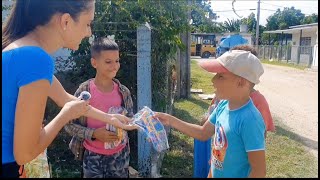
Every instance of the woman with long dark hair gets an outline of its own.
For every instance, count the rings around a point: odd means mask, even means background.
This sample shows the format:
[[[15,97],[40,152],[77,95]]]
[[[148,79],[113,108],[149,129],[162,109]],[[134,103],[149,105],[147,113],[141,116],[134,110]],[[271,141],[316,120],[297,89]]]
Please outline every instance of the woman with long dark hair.
[[[83,116],[91,117],[124,129],[129,130],[136,129],[137,126],[127,125],[130,120],[126,117],[121,115],[110,115],[92,107],[85,101],[77,98],[66,92],[58,80],[53,74],[54,68],[54,64],[50,54],[56,51],[60,48],[68,48],[72,50],[77,50],[82,39],[91,36],[91,29],[90,25],[94,18],[95,4],[95,0],[16,0],[10,15],[2,30],[2,146],[2,177],[19,177],[18,168],[22,165],[30,161],[46,149],[50,144],[64,125],[71,120]],[[58,115],[47,125],[41,129],[46,103],[48,97],[55,101],[58,106],[63,107]]]

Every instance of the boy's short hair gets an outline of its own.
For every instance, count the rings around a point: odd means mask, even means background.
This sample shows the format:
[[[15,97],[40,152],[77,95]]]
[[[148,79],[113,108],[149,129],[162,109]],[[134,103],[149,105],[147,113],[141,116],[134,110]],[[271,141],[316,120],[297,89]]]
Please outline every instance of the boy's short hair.
[[[199,63],[199,66],[206,70],[206,71],[214,73],[219,73],[230,72],[234,74],[244,78],[252,83],[257,84],[261,81],[259,81],[260,76],[264,73],[264,70],[262,65],[259,59],[249,51],[239,50],[229,50],[231,51],[226,52],[221,56],[215,60],[205,61]]]
[[[91,52],[91,57],[95,58],[99,56],[101,52],[101,51],[112,50],[119,50],[118,44],[115,41],[105,37],[99,37],[101,38],[97,38],[92,42],[90,50]]]
[[[230,49],[233,50],[240,50],[249,51],[257,57],[258,57],[258,54],[256,50],[252,46],[246,45],[240,45],[236,46]]]

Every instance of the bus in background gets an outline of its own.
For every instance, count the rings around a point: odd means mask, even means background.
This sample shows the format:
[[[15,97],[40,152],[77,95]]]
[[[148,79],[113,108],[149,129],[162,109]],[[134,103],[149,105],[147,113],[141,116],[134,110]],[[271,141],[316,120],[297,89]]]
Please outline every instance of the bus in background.
[[[201,56],[201,58],[208,58],[211,56],[215,56],[216,54],[216,35],[212,33],[191,33],[191,46],[190,50],[191,52],[191,56]]]

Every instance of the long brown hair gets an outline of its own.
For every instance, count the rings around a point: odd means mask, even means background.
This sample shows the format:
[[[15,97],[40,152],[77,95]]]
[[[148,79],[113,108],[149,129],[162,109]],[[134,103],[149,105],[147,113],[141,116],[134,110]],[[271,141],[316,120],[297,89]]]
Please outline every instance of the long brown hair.
[[[8,18],[5,24],[2,29],[2,50],[17,39],[21,38],[27,34],[32,31],[38,26],[47,24],[55,13],[69,13],[72,18],[76,21],[80,13],[87,10],[91,8],[90,3],[95,0],[16,0],[14,5]]]

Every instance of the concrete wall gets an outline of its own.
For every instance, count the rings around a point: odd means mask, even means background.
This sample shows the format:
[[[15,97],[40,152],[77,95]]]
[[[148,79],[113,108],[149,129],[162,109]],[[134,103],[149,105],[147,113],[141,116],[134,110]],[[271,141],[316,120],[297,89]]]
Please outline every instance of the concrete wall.
[[[292,34],[292,44],[291,59],[293,62],[297,62],[298,60],[298,48],[300,44],[300,35],[300,31],[298,31]],[[311,46],[313,46],[316,44],[317,38],[316,31],[312,31],[302,30],[302,35],[301,37],[311,37]],[[311,53],[310,55],[306,54],[301,54],[300,57],[300,63],[307,64],[308,64],[310,56],[313,54]]]

